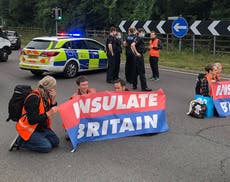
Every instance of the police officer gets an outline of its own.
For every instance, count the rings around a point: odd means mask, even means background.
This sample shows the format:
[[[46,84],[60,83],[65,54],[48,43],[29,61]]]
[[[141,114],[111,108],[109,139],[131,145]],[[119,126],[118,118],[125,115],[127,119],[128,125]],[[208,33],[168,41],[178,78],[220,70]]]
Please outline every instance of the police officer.
[[[139,28],[141,29],[138,29],[138,36],[136,37],[135,38],[132,44],[131,43],[131,48],[135,55],[135,74],[133,82],[133,88],[134,90],[137,89],[137,79],[138,75],[140,77],[141,87],[142,91],[152,91],[152,89],[148,88],[147,85],[145,74],[145,66],[143,54],[146,52],[146,48],[145,47],[143,37],[144,39],[145,34],[145,30],[143,28]]]
[[[122,41],[121,32],[119,31],[117,31],[116,37],[115,42],[116,40],[116,46],[115,50],[116,48],[115,55],[115,73],[114,78],[115,76],[114,80],[117,80],[119,78],[120,64],[121,60],[122,46]]]
[[[115,63],[116,59],[115,55],[116,51],[116,29],[115,27],[111,27],[110,30],[109,36],[107,38],[106,43],[106,47],[108,59],[108,64],[107,75],[106,79],[107,83],[113,83],[113,82],[115,78]]]
[[[132,44],[136,36],[136,34],[137,32],[135,27],[130,27],[129,30],[128,36],[125,41],[124,44],[124,45],[126,48],[126,58],[125,69],[125,73],[126,81],[130,83],[133,83],[134,75],[135,63],[134,59],[135,61],[135,56],[131,48],[131,44]]]

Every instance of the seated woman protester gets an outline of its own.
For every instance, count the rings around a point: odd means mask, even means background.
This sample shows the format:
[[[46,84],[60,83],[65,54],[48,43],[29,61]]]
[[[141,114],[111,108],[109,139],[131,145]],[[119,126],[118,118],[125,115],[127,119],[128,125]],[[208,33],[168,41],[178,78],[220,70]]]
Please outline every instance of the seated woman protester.
[[[217,69],[216,75],[215,73],[214,80],[216,81],[220,81],[221,79],[222,66],[221,63],[217,62],[218,63],[214,63],[214,67],[215,65]]]
[[[51,126],[51,117],[57,112],[56,91],[56,81],[53,77],[49,76],[45,76],[44,78],[40,80],[38,84],[38,88],[34,89],[27,97],[22,111],[22,116],[19,120],[16,125],[16,129],[19,135],[14,144],[12,144],[11,149],[15,147],[24,148],[38,152],[46,153],[51,151],[55,147],[59,146],[59,140],[56,134],[52,131]]]

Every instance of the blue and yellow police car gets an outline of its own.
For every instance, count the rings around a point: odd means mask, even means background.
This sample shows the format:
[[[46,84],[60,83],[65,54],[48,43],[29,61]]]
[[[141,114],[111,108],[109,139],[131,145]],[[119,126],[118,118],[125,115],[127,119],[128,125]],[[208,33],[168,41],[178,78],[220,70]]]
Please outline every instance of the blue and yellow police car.
[[[64,73],[65,77],[70,78],[75,77],[78,72],[91,70],[102,69],[107,69],[107,61],[106,49],[104,45],[93,39],[87,38],[81,38],[67,35],[69,36],[38,37],[34,38],[30,41],[26,47],[22,49],[20,56],[19,67],[24,70],[28,70],[35,75],[41,75],[45,72],[49,72]]]

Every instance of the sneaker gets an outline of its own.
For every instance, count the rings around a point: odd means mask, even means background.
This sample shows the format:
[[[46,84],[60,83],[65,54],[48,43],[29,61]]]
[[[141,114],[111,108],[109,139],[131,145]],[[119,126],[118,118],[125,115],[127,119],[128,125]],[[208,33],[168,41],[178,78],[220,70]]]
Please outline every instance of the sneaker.
[[[10,151],[12,151],[15,147],[18,151],[19,147],[19,144],[17,142],[18,137],[19,139],[19,135],[17,135],[12,142],[10,146],[9,152]]]
[[[157,78],[154,80],[158,81],[161,79]]]
[[[148,79],[151,81],[154,81],[155,79],[156,78],[152,77]]]

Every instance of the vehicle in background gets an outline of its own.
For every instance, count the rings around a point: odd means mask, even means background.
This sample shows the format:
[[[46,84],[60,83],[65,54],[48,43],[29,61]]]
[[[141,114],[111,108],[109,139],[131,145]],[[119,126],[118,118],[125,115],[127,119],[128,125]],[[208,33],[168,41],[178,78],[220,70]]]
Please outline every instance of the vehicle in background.
[[[64,77],[70,78],[75,77],[78,72],[85,71],[100,69],[107,69],[107,60],[106,49],[104,45],[100,43],[95,40],[87,38],[82,38],[71,36],[61,35],[63,36],[43,37],[38,37],[33,39],[21,50],[19,66],[22,69],[31,71],[32,74],[37,75],[41,75],[45,72],[49,72],[64,73]]]
[[[21,47],[21,38],[19,34],[18,35],[17,31],[8,30],[4,30],[4,32],[7,38],[10,40],[12,49],[17,50],[19,50]]]
[[[0,28],[0,61],[2,62],[6,62],[8,59],[8,57],[11,53],[11,44],[9,40],[4,36],[4,34]]]

